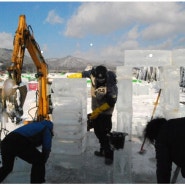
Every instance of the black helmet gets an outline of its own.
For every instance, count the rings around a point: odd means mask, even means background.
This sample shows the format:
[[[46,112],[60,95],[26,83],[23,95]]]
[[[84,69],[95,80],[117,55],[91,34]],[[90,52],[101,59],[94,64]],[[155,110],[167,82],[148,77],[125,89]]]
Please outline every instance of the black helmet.
[[[105,66],[99,65],[101,66],[97,66],[95,69],[95,77],[98,83],[105,83],[106,82],[107,74],[107,68]]]

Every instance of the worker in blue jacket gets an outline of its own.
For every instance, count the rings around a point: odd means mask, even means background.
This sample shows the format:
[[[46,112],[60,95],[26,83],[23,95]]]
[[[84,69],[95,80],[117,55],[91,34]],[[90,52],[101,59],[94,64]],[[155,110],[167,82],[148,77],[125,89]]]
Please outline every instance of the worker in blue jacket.
[[[29,163],[32,164],[31,173],[31,183],[44,183],[45,181],[45,164],[49,156],[51,149],[52,144],[53,128],[53,124],[51,121],[45,120],[43,121],[37,122],[33,122],[26,125],[20,127],[16,129],[11,132],[2,140],[1,144],[2,166],[0,169],[0,182],[2,182],[13,169],[14,163],[15,158],[16,156]],[[42,151],[39,151],[37,147],[40,147],[38,146],[42,146]]]
[[[95,66],[91,69],[87,71],[83,71],[80,73],[75,73],[68,76],[68,78],[90,78],[91,80],[91,87],[92,107],[92,111],[88,116],[88,121],[92,121],[93,122],[94,130],[95,134],[99,141],[100,145],[100,150],[94,152],[95,155],[101,157],[105,157],[105,164],[110,165],[108,164],[112,164],[113,160],[113,151],[111,148],[107,134],[111,132],[112,126],[112,116],[117,99],[118,92],[116,75],[113,71],[109,70],[104,66],[102,65],[98,65],[100,66]]]

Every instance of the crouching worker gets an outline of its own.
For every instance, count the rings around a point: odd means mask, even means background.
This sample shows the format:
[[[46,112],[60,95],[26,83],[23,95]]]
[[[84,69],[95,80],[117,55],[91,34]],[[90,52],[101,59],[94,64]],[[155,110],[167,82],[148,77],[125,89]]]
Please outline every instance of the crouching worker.
[[[37,122],[33,122],[18,128],[9,133],[2,141],[1,144],[2,166],[0,169],[0,182],[2,182],[13,169],[14,163],[15,158],[16,156],[29,163],[32,164],[31,173],[31,183],[44,183],[45,181],[45,164],[49,156],[51,149],[52,140],[53,132],[53,124],[51,121],[43,120],[45,121]],[[36,148],[40,146],[42,146],[42,150],[41,152]]]
[[[185,178],[185,118],[177,118],[169,120],[167,120],[163,118],[157,118],[153,120],[152,120],[147,124],[145,129],[144,132],[145,137],[153,144],[154,144],[156,151],[156,156],[157,162],[156,167],[157,183],[163,183],[167,184],[170,183],[172,164],[173,162],[178,166],[181,168],[181,172],[183,177]]]

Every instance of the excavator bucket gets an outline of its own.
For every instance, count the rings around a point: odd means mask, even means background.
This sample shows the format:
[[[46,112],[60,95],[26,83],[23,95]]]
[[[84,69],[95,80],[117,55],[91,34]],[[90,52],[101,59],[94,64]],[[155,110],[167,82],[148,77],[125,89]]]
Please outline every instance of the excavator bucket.
[[[13,122],[15,121],[14,118],[16,118],[16,125],[17,124],[22,120],[21,117],[23,114],[23,107],[26,97],[27,93],[27,89],[26,85],[22,86],[17,86],[14,80],[12,79],[6,79],[3,85],[2,92],[2,112],[6,112],[8,116],[11,120]]]
[[[20,92],[20,105],[18,105],[22,108],[24,104],[27,94],[27,86],[25,85],[23,86],[19,86],[18,88]]]
[[[17,88],[15,80],[11,79],[6,79],[8,80],[5,80],[3,85],[2,92],[2,99],[5,99],[9,97],[14,94],[15,94],[16,90],[16,86]]]

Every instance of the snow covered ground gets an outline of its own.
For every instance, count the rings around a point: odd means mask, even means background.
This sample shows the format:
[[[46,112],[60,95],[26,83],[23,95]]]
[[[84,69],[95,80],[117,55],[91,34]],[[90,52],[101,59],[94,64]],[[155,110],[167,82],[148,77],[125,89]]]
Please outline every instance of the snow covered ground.
[[[137,93],[133,94],[133,111],[132,134],[131,141],[126,136],[125,146],[123,150],[115,151],[115,158],[121,152],[122,156],[122,160],[129,160],[129,168],[121,169],[123,176],[118,176],[115,173],[116,162],[112,165],[108,166],[104,164],[103,158],[94,156],[94,151],[99,149],[99,144],[94,134],[93,130],[87,133],[87,141],[86,150],[80,155],[69,155],[57,154],[52,152],[46,166],[46,183],[51,184],[81,184],[79,183],[88,184],[112,184],[116,183],[125,184],[147,184],[156,183],[156,177],[155,172],[156,168],[155,153],[154,147],[146,142],[144,146],[146,152],[141,155],[139,153],[143,139],[142,133],[147,121],[151,119],[152,113],[157,96],[158,95],[154,84],[144,84],[143,88],[147,89],[138,95]],[[29,182],[30,168],[31,166],[25,162],[17,158],[15,162],[14,170],[3,183],[8,184],[28,184]],[[28,110],[30,106],[34,106],[35,96],[35,92],[29,90],[24,110]],[[116,108],[113,115],[113,130],[116,130],[117,118]],[[18,126],[17,126],[12,123],[6,125],[6,129],[10,131]],[[177,180],[177,183],[185,183],[184,178],[183,180],[180,173]],[[90,98],[87,99],[87,112],[90,112]],[[180,92],[181,97],[180,101],[184,101],[185,94],[181,91]],[[160,109],[157,108],[155,113],[160,115]],[[29,116],[25,114],[23,117]],[[173,170],[176,168],[173,165]]]

